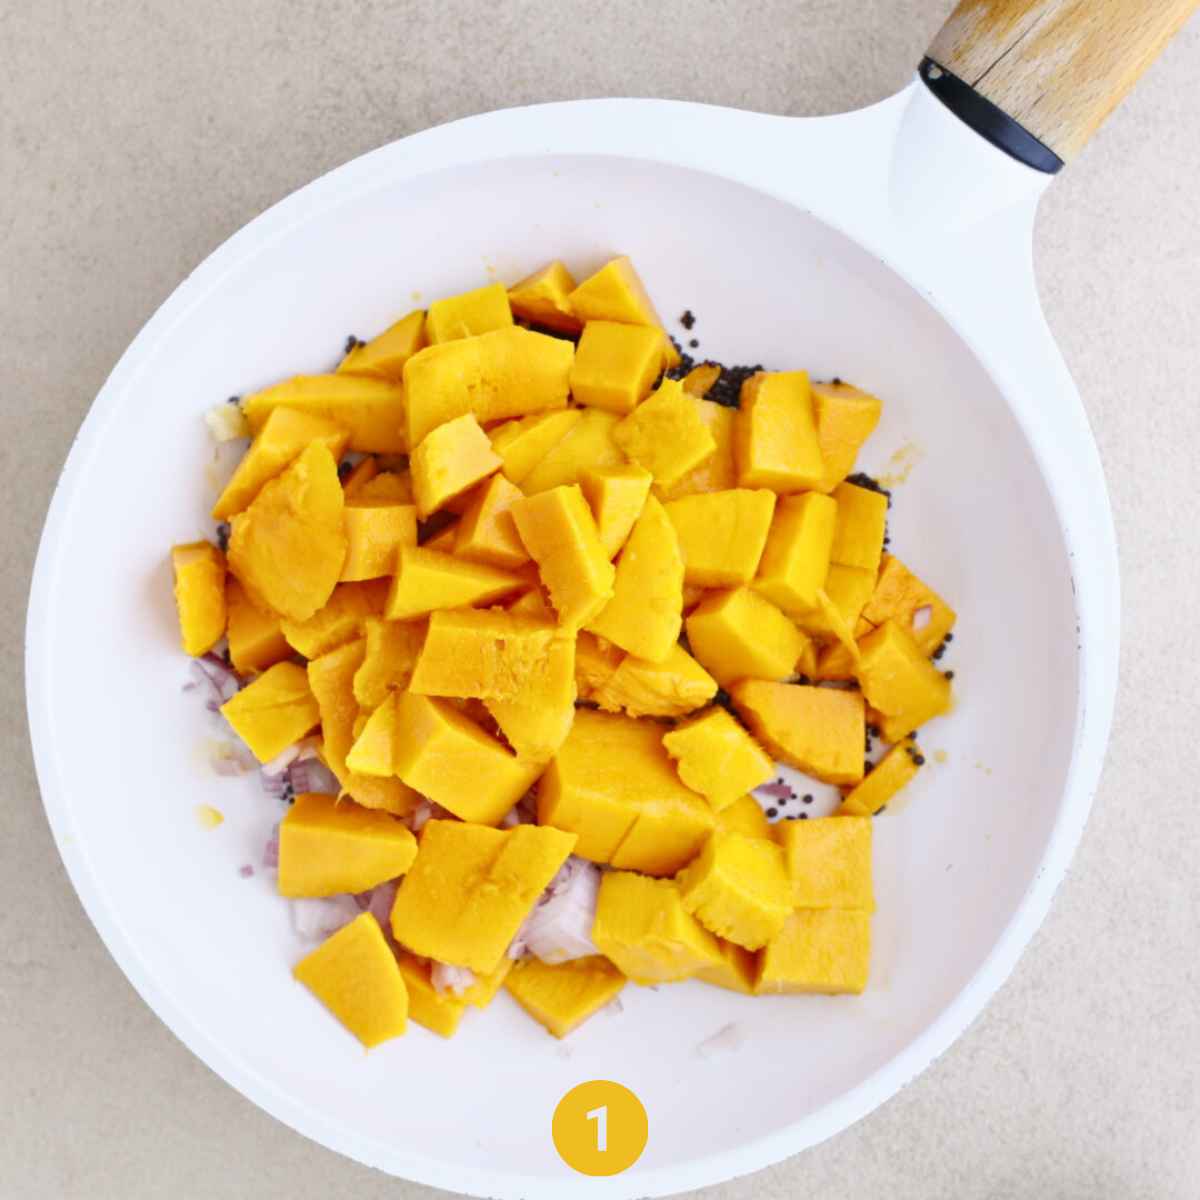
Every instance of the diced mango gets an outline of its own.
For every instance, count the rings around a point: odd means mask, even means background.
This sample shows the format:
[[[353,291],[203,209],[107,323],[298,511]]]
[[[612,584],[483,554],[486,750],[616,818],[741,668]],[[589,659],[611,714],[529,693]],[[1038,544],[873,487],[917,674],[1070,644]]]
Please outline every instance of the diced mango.
[[[824,472],[815,420],[810,382],[806,371],[778,373],[757,373],[743,384],[740,405],[735,423],[734,443],[739,485],[743,487],[766,487],[780,494],[809,490],[822,480]]]
[[[388,454],[405,453],[408,447],[404,434],[405,400],[403,389],[395,381],[347,373],[311,376],[297,376],[244,398],[240,406],[252,431],[258,435],[274,408],[285,407],[333,422],[349,433],[345,448],[353,452]]]
[[[385,615],[389,620],[410,620],[440,609],[485,605],[523,589],[523,578],[511,572],[461,559],[423,546],[414,547],[402,546],[398,554],[397,569],[386,604]]]
[[[531,908],[575,847],[575,836],[555,829],[522,825],[503,831],[465,822],[431,820],[423,827],[418,856],[399,887],[391,916],[393,936],[412,952],[485,975],[495,970]]]
[[[813,383],[812,389],[819,444],[824,464],[824,474],[813,490],[828,494],[853,471],[857,454],[877,425],[882,411],[882,405],[879,399],[841,381],[830,383]]]
[[[363,487],[378,476],[380,470],[378,459],[375,455],[367,455],[360,459],[342,478],[342,483],[344,499],[348,501]]]
[[[340,574],[346,551],[343,517],[344,500],[335,461],[327,446],[312,442],[280,475],[264,484],[249,506],[233,518],[228,555],[229,567],[254,601],[293,621],[305,621],[328,601]]]
[[[869,818],[851,816],[811,820],[782,822],[774,828],[782,850],[794,906],[807,909],[839,909],[872,911],[874,907],[872,875],[872,823]]]
[[[439,992],[431,981],[432,964],[403,950],[397,957],[398,967],[406,985],[408,997],[408,1016],[414,1021],[442,1037],[449,1038],[453,1036],[468,1006],[465,1000],[449,991]]]
[[[785,871],[783,851],[774,842],[733,833],[713,833],[701,853],[677,878],[683,905],[706,928],[723,939],[752,950],[759,949],[779,933],[793,908],[791,883]]]
[[[830,557],[832,562],[869,571],[873,575],[877,574],[882,553],[889,501],[887,495],[849,483],[841,483],[834,489],[833,498],[837,504],[837,517]]]
[[[756,988],[757,994],[861,994],[868,981],[870,949],[870,914],[864,911],[822,910],[799,910],[794,912],[779,935],[761,953]]]
[[[757,955],[734,943],[717,939],[722,962],[698,971],[694,977],[700,981],[746,995],[754,995],[757,972]]]
[[[638,871],[648,876],[668,876],[676,873],[696,856],[716,826],[711,807],[697,795],[680,793],[676,796],[647,796],[642,799],[636,821],[611,856],[612,867]]]
[[[513,315],[533,324],[567,333],[578,333],[583,324],[572,310],[568,296],[576,288],[576,282],[564,264],[556,260],[513,285],[507,293]]]
[[[865,569],[831,562],[824,584],[818,591],[817,608],[794,613],[796,622],[804,631],[823,637],[836,637],[844,643],[849,642],[853,653],[854,632],[860,616],[874,586],[874,573]]]
[[[556,487],[578,483],[586,472],[593,469],[623,465],[627,460],[614,439],[614,433],[620,421],[620,416],[598,409],[586,409],[579,412],[579,419],[520,481],[521,489],[530,496]]]
[[[727,688],[735,681],[745,678],[783,680],[804,669],[813,657],[812,644],[790,619],[764,597],[749,588],[740,588],[708,593],[686,619],[686,632],[694,655],[721,686]]]
[[[522,762],[449,702],[404,692],[397,700],[395,755],[395,773],[409,786],[466,821],[495,825],[531,787],[541,770],[541,765]]]
[[[705,596],[708,590],[695,584],[689,584],[685,581],[683,592],[683,609],[686,614],[696,607]]]
[[[360,893],[406,873],[417,855],[417,841],[409,829],[387,813],[369,810],[327,795],[305,794],[297,797],[280,822],[278,890],[285,897],[321,897],[344,893]]]
[[[626,984],[625,976],[603,956],[592,956],[554,965],[530,957],[517,963],[510,972],[505,986],[521,1007],[557,1038],[563,1038],[614,999]]]
[[[704,398],[711,389],[719,380],[721,373],[721,368],[717,363],[707,362],[693,367],[682,380],[684,389],[688,394],[698,398]]]
[[[734,456],[734,436],[735,410],[717,403],[694,398],[686,378],[683,383],[684,390],[693,396],[697,413],[712,435],[715,443],[715,450],[711,455],[668,488],[659,487],[658,491],[664,501],[675,500],[692,494],[730,490],[737,487],[737,474]]]
[[[602,877],[592,938],[599,949],[625,975],[638,984],[653,985],[687,979],[700,971],[720,967],[723,958],[717,940],[685,909],[678,886],[673,880],[648,878],[626,871],[610,871]]]
[[[828,782],[839,784],[856,784],[862,779],[865,736],[865,708],[861,692],[745,679],[730,685],[733,703],[760,743],[777,759]]]
[[[698,415],[694,398],[685,394],[678,380],[664,379],[657,390],[633,410],[613,431],[613,440],[629,459],[650,472],[659,486],[669,488],[715,453],[716,443],[709,427]]]
[[[588,322],[578,343],[570,380],[572,395],[577,404],[627,415],[647,396],[662,367],[663,357],[661,332],[653,328],[598,320]]]
[[[375,917],[365,912],[329,938],[296,965],[292,972],[368,1050],[405,1032],[408,1009],[407,989],[395,958]]]
[[[542,618],[555,621],[556,616],[545,591],[539,584],[524,592],[515,599],[505,603],[506,611],[515,616],[524,616]]]
[[[950,710],[951,702],[951,683],[924,655],[908,633],[894,621],[889,620],[861,640],[857,677],[867,702],[884,716],[881,726],[884,739],[892,743],[899,742],[929,720]]]
[[[353,677],[354,697],[362,708],[373,711],[384,700],[389,691],[400,691],[407,688],[425,637],[426,627],[423,622],[395,622],[369,616],[363,623],[365,648],[361,663]]]
[[[419,540],[422,532],[418,529],[419,545],[425,549],[447,555],[453,555],[457,538],[457,519],[452,519],[435,532],[431,533],[423,541]]]
[[[704,587],[726,587],[749,583],[755,576],[771,527],[776,498],[770,490],[731,489],[723,491],[697,494],[672,501],[665,506],[678,534],[684,557],[686,582]]]
[[[844,682],[854,680],[858,656],[857,645],[852,650],[841,641],[836,641],[825,646],[818,654],[816,669],[810,676],[813,680],[825,682]],[[866,631],[870,631],[869,625]]]
[[[679,365],[680,356],[668,337],[646,289],[628,256],[621,256],[612,260],[584,281],[569,294],[568,301],[572,311],[585,322],[600,320],[655,327],[662,331],[664,366],[670,368]]]
[[[532,763],[544,763],[554,755],[568,736],[574,719],[576,698],[575,663],[576,640],[569,631],[557,631],[550,643],[544,661],[519,694],[507,699],[491,699],[486,701],[487,710],[519,758]]]
[[[337,372],[377,377],[397,382],[401,381],[404,363],[427,344],[425,333],[425,312],[415,309],[368,342],[355,345],[338,365]]]
[[[401,472],[380,472],[368,480],[362,482],[356,487],[352,496],[350,492],[346,492],[347,500],[352,499],[359,504],[379,503],[392,504],[412,504],[414,500],[411,477],[408,470]]]
[[[610,678],[593,692],[593,700],[602,708],[612,712],[624,711],[631,716],[677,717],[687,715],[711,701],[719,689],[716,680],[679,645],[675,644],[661,663],[656,663],[628,654]]]
[[[492,450],[489,440],[472,412],[437,426],[426,435],[411,454],[410,463],[417,512],[422,520],[446,504],[450,499],[461,495],[500,467],[502,461]]]
[[[281,629],[290,646],[306,658],[316,658],[360,635],[366,618],[381,616],[390,584],[385,580],[371,580],[366,582],[341,584],[336,586],[327,603],[304,621],[281,620]]]
[[[218,547],[205,540],[173,547],[172,558],[175,597],[179,621],[182,647],[187,654],[197,656],[207,653],[225,634],[227,622],[226,571],[225,556]]]
[[[283,661],[265,671],[223,705],[219,710],[236,732],[261,762],[268,762],[310,732],[319,722],[318,704],[310,689],[305,668]]]
[[[717,813],[717,829],[726,832],[737,832],[749,837],[772,838],[772,828],[760,804],[750,795],[745,795]]]
[[[347,767],[354,773],[385,778],[395,775],[395,752],[397,712],[394,694],[390,693],[370,714],[359,732],[346,758]]]
[[[426,335],[431,345],[473,336],[512,326],[513,318],[506,290],[501,283],[493,283],[476,289],[431,303],[426,318]]]
[[[461,992],[461,997],[468,1005],[480,1009],[487,1008],[503,986],[514,963],[506,954],[494,970],[476,978],[476,981]]]
[[[247,675],[264,669],[291,656],[292,650],[283,634],[278,616],[260,608],[251,601],[238,581],[231,577],[226,584],[227,632],[230,658],[235,671],[240,675]]]
[[[594,701],[596,694],[604,688],[615,673],[625,656],[621,650],[610,643],[582,630],[577,637],[575,661],[575,676],[579,699],[583,701]]]
[[[856,787],[846,794],[836,816],[873,816],[885,807],[887,803],[915,777],[919,770],[923,756],[915,742],[907,739],[891,748]]]
[[[489,434],[493,450],[502,459],[502,473],[514,485],[523,485],[529,474],[567,435],[581,420],[584,414],[578,409],[565,409],[560,411],[541,413],[508,421],[492,429]]]
[[[795,613],[815,609],[818,604],[817,592],[826,584],[838,510],[836,502],[827,496],[811,492],[782,498],[777,506],[754,584],[754,588],[785,612]]]
[[[594,519],[579,486],[561,486],[515,502],[511,510],[523,543],[537,564],[560,621],[563,625],[576,628],[586,623],[601,610],[613,594],[615,571],[600,542]]]
[[[895,556],[884,554],[874,590],[862,611],[862,616],[874,627],[892,619],[910,634],[925,655],[932,655],[955,625],[956,614],[937,593],[915,575]]]
[[[609,559],[613,558],[624,545],[646,503],[653,477],[641,467],[631,464],[598,468],[585,471],[579,481],[594,517],[601,542]]]
[[[277,476],[312,442],[319,442],[327,447],[335,459],[340,459],[349,439],[349,432],[339,424],[317,415],[284,407],[269,410],[260,429],[213,508],[212,515],[215,520],[226,520],[247,507],[267,481]]]
[[[501,474],[495,474],[479,487],[455,527],[454,554],[467,559],[506,569],[518,568],[531,560],[519,536],[511,512],[512,504],[523,496],[521,491]]]
[[[770,780],[774,771],[773,761],[734,718],[724,708],[714,707],[691,719],[683,722],[663,736],[663,744],[669,755],[676,760],[676,768],[681,779],[689,788],[705,796],[716,812],[726,808],[748,792]]]
[[[416,510],[414,505],[351,501],[346,503],[343,513],[347,550],[340,577],[343,582],[377,579],[394,573],[399,546],[417,544],[417,525]]]

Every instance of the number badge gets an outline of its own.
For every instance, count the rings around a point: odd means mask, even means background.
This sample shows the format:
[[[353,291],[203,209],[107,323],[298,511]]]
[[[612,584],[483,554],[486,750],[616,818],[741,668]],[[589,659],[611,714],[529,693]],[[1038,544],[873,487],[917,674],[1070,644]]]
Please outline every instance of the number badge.
[[[606,1080],[593,1080],[576,1086],[563,1096],[554,1113],[552,1124],[553,1141],[560,1156],[566,1164],[578,1172],[591,1176],[611,1176],[626,1170],[634,1164],[642,1154],[648,1139],[648,1118],[644,1107],[636,1095],[621,1084]]]

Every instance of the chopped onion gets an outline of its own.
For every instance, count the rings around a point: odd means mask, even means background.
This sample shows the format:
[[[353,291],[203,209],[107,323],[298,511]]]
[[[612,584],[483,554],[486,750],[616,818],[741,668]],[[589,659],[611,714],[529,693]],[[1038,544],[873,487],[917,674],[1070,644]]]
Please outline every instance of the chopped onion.
[[[287,796],[290,785],[286,774],[270,775],[260,771],[260,781],[263,789],[266,794],[276,799],[281,800]]]
[[[184,690],[192,690],[192,686],[202,685],[206,693],[206,705],[210,711],[216,712],[223,704],[236,695],[240,688],[240,680],[224,660],[211,653],[191,659],[189,666],[192,676],[192,685]]]
[[[294,760],[287,772],[287,777],[294,794],[317,793],[337,795],[340,787],[339,781],[332,771],[316,758],[301,758]]]
[[[283,776],[300,751],[300,747],[298,743],[287,747],[274,758],[261,766],[261,770],[264,775],[272,777]]]
[[[706,1059],[715,1057],[738,1050],[742,1045],[744,1040],[739,1026],[735,1023],[729,1023],[718,1030],[712,1035],[698,1044],[695,1049],[698,1056]]]
[[[600,870],[596,865],[572,855],[552,880],[523,924],[509,949],[509,958],[519,958],[530,954],[550,964],[559,964],[600,953],[591,938],[600,881]]]
[[[369,891],[357,894],[355,899],[360,909],[371,913],[386,933],[390,932],[390,915],[399,881],[393,880],[379,885]]]
[[[239,868],[239,876],[243,878],[250,878],[255,874],[254,867],[250,864],[245,864]]]
[[[294,899],[290,900],[290,914],[293,930],[300,937],[309,940],[321,940],[332,935],[359,915],[360,909],[350,894],[340,894],[331,897]]]
[[[427,822],[434,814],[434,806],[428,800],[423,800],[408,814],[407,822],[413,833],[419,832]]]
[[[214,406],[205,412],[204,418],[210,434],[218,444],[249,436],[250,432],[245,416],[238,404],[224,402]]]
[[[931,605],[923,605],[915,610],[912,617],[911,626],[914,632],[919,632],[928,627],[931,622],[933,614],[933,610]]]
[[[267,842],[264,847],[262,861],[262,866],[267,869],[278,869],[280,842],[279,824],[276,823]]]
[[[453,992],[456,996],[460,996],[477,982],[477,978],[473,971],[464,967],[433,961],[431,969],[431,982],[438,993]]]

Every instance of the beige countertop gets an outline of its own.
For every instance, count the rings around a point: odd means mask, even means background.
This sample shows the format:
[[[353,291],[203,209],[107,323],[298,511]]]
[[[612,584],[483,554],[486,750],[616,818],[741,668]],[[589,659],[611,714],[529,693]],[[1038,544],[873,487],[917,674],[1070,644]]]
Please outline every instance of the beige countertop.
[[[8,518],[0,549],[6,663],[2,679],[0,857],[0,1196],[7,1198],[413,1198],[436,1193],[385,1178],[325,1151],[275,1122],[211,1074],[153,1017],[108,957],[68,885],[42,813],[27,739],[20,656],[30,567],[55,478],[85,409],[129,340],[180,279],[227,235],[286,193],[361,152],[425,126],[495,107],[561,98],[652,94],[792,114],[822,114],[869,104],[904,84],[948,4],[909,0],[610,3],[315,3],[113,0],[103,5],[58,3],[0,6],[7,72],[0,93],[0,445]],[[1091,148],[1049,191],[1037,229],[1037,267],[1048,317],[1082,389],[1107,469],[1121,542],[1125,613],[1122,690],[1104,782],[1079,854],[1042,931],[985,1015],[942,1059],[871,1118],[808,1154],[704,1196],[837,1198],[1196,1197],[1200,1183],[1200,808],[1188,770],[1200,708],[1200,551],[1194,492],[1200,447],[1200,134],[1200,22],[1193,21]]]

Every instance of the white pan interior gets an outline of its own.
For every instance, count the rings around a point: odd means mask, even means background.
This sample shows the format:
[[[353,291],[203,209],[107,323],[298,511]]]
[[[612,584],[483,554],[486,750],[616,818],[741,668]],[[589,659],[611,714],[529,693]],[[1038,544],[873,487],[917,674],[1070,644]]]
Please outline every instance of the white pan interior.
[[[566,1195],[575,1184],[552,1150],[548,1123],[558,1097],[580,1080],[612,1077],[634,1088],[650,1112],[650,1143],[638,1167],[611,1183],[612,1194],[636,1195],[701,1181],[765,1159],[748,1146],[799,1123],[794,1149],[837,1127],[830,1114],[927,1029],[982,967],[1034,877],[1058,812],[1079,716],[1076,623],[1067,553],[1048,490],[1001,393],[947,323],[879,261],[794,207],[718,177],[639,160],[558,157],[514,159],[447,171],[356,195],[303,218],[244,257],[152,344],[77,462],[54,543],[44,556],[46,611],[34,614],[43,780],[56,797],[56,827],[100,929],[144,994],[203,1058],[272,1112],[328,1144],[396,1173],[492,1195]],[[623,1013],[601,1015],[559,1045],[502,995],[448,1043],[419,1028],[367,1056],[288,974],[301,949],[264,874],[241,878],[280,811],[251,781],[216,778],[205,762],[208,719],[193,696],[181,694],[187,664],[177,649],[167,553],[171,543],[208,534],[210,444],[200,415],[213,403],[295,372],[329,369],[348,333],[368,336],[414,305],[497,277],[508,282],[556,256],[584,274],[615,252],[631,253],[667,319],[691,307],[703,356],[844,377],[885,398],[885,417],[861,465],[887,473],[891,454],[904,449],[916,464],[896,492],[891,547],[956,606],[961,617],[946,665],[956,670],[957,711],[922,732],[932,762],[908,795],[877,819],[873,983],[863,998],[746,999],[700,985],[625,990]],[[696,1045],[733,1021],[741,1037],[737,1052],[702,1058]],[[226,823],[207,833],[194,816],[200,803],[220,808]]]

